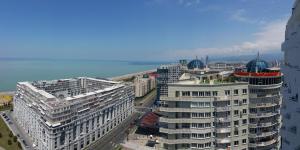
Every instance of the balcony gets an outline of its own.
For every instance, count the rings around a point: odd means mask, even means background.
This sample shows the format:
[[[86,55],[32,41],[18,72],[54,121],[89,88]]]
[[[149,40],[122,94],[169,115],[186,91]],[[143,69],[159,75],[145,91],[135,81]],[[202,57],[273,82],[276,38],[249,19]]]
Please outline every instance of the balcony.
[[[252,118],[259,118],[270,117],[274,116],[279,115],[279,111],[275,111],[275,112],[261,113],[249,113],[249,117]]]
[[[264,132],[253,134],[249,134],[249,137],[252,138],[260,138],[274,135],[279,133],[279,131],[277,130],[273,130],[275,131]]]
[[[226,111],[230,111],[231,109],[231,107],[229,106],[225,106],[221,107],[215,106],[215,110],[218,112]]]
[[[228,138],[216,138],[216,142],[219,143],[223,144],[226,143],[231,143],[231,139],[227,137]]]
[[[159,131],[163,133],[171,134],[175,134],[190,133],[201,133],[205,134],[206,133],[213,132],[213,129],[211,128],[203,128],[199,129],[189,128],[173,129],[163,128],[159,128]]]
[[[231,131],[231,127],[225,127],[221,128],[216,128],[216,133],[230,133]]]
[[[279,121],[275,122],[277,121],[269,121],[271,122],[263,123],[252,123],[254,124],[250,123],[249,126],[250,128],[263,127],[268,127],[276,125],[280,124],[279,123]]]
[[[198,143],[204,143],[202,144],[206,143],[211,142],[214,140],[210,138],[198,139],[169,139],[161,138],[161,143],[170,144],[183,144]]]
[[[159,120],[159,122],[174,123],[208,123],[213,122],[213,118],[199,118],[201,119],[197,118],[170,118],[160,117]]]
[[[211,108],[210,107],[200,108],[175,108],[165,107],[161,107],[160,106],[159,111],[166,112],[202,112],[207,111],[207,112],[211,111]]]
[[[255,145],[258,147],[268,146],[273,144],[277,142],[277,140],[272,139],[272,140],[265,142],[259,142]]]

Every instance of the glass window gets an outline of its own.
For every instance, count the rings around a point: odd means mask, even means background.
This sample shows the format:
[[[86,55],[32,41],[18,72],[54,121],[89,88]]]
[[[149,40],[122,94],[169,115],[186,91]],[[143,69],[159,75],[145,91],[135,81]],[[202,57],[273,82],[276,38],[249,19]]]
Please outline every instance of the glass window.
[[[234,95],[238,95],[238,89],[235,89],[234,91]]]
[[[226,96],[230,95],[230,90],[225,90],[225,94]]]
[[[247,94],[247,89],[244,89],[242,90],[243,94]]]

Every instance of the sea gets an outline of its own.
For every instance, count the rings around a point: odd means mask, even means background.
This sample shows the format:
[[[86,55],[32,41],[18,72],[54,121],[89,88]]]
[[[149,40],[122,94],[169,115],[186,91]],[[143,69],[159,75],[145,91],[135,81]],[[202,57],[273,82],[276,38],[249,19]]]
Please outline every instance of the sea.
[[[0,91],[15,91],[17,82],[25,81],[48,80],[69,78],[76,77],[84,76],[93,77],[98,77],[105,78],[118,76],[132,73],[155,69],[160,65],[167,62],[153,62],[131,61],[107,60],[80,60],[64,59],[66,60],[58,59],[22,59],[0,58]]]

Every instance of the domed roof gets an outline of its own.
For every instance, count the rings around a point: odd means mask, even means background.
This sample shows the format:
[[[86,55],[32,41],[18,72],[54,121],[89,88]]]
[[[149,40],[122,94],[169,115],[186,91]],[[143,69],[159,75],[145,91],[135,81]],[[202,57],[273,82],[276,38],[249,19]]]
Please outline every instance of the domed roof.
[[[197,58],[191,61],[187,64],[188,69],[203,69],[204,67],[204,65],[202,61]]]
[[[267,62],[259,58],[259,54],[256,59],[254,59],[247,63],[246,68],[247,66],[247,72],[263,72],[269,67]]]

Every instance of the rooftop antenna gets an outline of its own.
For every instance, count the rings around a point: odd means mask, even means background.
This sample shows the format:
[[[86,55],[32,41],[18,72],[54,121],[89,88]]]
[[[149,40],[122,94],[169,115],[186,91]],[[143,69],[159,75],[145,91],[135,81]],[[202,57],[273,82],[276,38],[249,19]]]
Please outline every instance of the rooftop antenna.
[[[196,54],[196,56],[196,61],[198,58]]]
[[[259,50],[257,54],[257,59],[261,58],[260,57]]]

